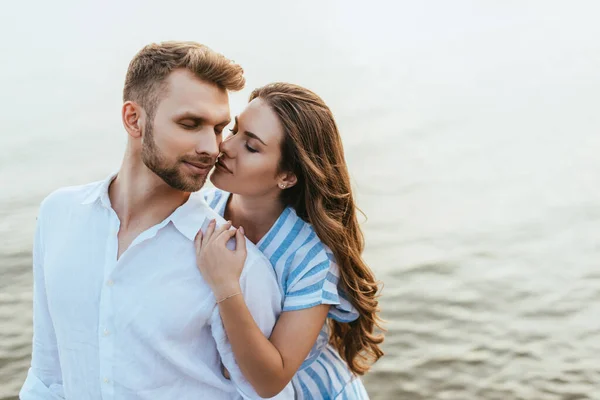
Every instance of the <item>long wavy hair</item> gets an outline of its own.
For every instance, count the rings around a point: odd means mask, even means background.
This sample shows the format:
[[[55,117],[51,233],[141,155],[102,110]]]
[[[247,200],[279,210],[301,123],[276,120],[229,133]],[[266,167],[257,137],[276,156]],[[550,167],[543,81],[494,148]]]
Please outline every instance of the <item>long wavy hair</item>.
[[[384,354],[379,345],[383,342],[383,335],[374,330],[382,330],[378,302],[379,285],[372,272],[363,259],[364,238],[357,219],[357,208],[354,202],[340,134],[331,111],[320,97],[308,89],[288,83],[273,83],[254,90],[250,96],[250,102],[257,97],[266,102],[278,116],[284,129],[284,138],[281,145],[280,171],[293,172],[297,178],[296,186],[282,190],[281,199],[285,205],[292,206],[300,217],[312,225],[321,241],[331,249],[339,266],[341,289],[358,311],[360,318],[347,324],[330,319],[330,341],[355,374],[362,375],[370,369],[371,364],[379,359]]]

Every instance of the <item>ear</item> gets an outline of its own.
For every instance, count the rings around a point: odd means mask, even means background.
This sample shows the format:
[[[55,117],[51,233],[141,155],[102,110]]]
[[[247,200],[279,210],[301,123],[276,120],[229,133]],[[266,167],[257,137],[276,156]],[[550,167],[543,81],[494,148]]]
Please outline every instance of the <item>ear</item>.
[[[140,138],[142,135],[142,131],[141,127],[144,125],[144,121],[146,116],[142,108],[136,103],[131,101],[128,101],[123,104],[122,109],[122,121],[125,128],[129,135],[134,138]]]
[[[277,181],[280,189],[288,189],[296,185],[297,181],[297,179],[296,175],[291,172],[280,174]]]

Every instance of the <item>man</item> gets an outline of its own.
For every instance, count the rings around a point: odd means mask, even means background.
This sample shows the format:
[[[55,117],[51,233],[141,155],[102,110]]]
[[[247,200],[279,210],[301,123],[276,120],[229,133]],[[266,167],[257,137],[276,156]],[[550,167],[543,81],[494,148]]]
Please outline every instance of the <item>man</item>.
[[[218,313],[217,302],[228,300],[214,295],[197,270],[193,240],[199,228],[213,219],[223,223],[198,195],[190,195],[201,188],[217,157],[222,131],[230,121],[228,90],[241,90],[245,82],[241,67],[204,46],[189,41],[147,45],[131,61],[126,77],[122,118],[128,139],[124,160],[118,173],[101,182],[58,190],[43,200],[39,213],[34,248],[34,332],[31,368],[20,394],[21,399],[150,399],[154,400],[258,398],[236,365]],[[269,336],[281,307],[281,297],[271,265],[257,249],[248,244],[247,259],[240,283],[254,319],[265,335]],[[279,396],[284,399],[293,397],[288,386]],[[223,378],[223,365],[231,373],[231,380]]]

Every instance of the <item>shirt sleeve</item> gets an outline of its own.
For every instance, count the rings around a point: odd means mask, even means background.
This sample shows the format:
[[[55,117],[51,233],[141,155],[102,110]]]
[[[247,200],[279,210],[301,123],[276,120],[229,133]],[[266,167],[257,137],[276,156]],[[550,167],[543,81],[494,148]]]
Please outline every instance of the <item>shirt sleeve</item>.
[[[62,377],[54,328],[48,308],[45,285],[43,258],[42,221],[42,211],[40,210],[37,223],[33,249],[33,333],[31,365],[19,395],[21,400],[64,399]]]
[[[272,268],[267,259],[257,258],[249,264],[245,265],[240,281],[243,294],[246,304],[256,323],[266,337],[270,336],[277,319],[281,311],[281,294]],[[218,304],[211,317],[212,334],[216,342],[223,366],[230,372],[231,380],[239,394],[245,399],[257,399],[261,398],[243,375],[235,360],[233,351],[229,342],[219,312]],[[294,391],[291,383],[273,399],[283,400],[294,398]]]
[[[339,267],[332,252],[318,240],[309,244],[298,251],[294,257],[290,259],[291,267],[291,272],[286,281],[286,290],[283,311],[292,311],[305,309],[324,304],[332,305],[327,316],[341,322],[350,322],[358,319],[358,313],[340,287]]]

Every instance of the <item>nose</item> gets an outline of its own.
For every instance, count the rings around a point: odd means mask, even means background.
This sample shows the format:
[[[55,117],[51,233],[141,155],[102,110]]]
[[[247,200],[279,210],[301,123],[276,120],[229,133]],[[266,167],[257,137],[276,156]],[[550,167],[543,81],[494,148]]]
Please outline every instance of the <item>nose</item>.
[[[215,158],[219,155],[219,147],[221,140],[221,136],[215,134],[212,130],[209,132],[203,132],[198,135],[198,141],[196,145],[196,153],[201,154]]]
[[[220,152],[224,154],[229,158],[233,158],[234,156],[234,148],[233,144],[234,138],[235,136],[231,135],[221,142],[219,148]]]

